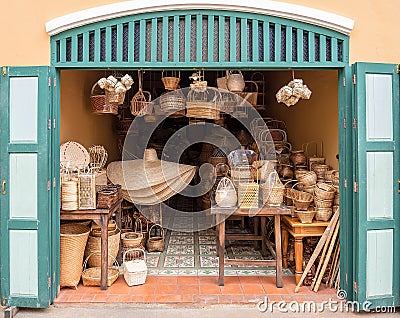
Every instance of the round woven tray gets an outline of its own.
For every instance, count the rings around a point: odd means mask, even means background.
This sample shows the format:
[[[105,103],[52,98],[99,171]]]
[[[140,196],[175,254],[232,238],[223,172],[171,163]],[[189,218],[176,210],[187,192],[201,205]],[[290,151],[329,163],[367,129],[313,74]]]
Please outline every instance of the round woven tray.
[[[69,162],[71,168],[82,167],[88,166],[90,162],[90,156],[88,152],[85,147],[78,143],[73,141],[68,141],[60,146],[60,161],[63,162]]]

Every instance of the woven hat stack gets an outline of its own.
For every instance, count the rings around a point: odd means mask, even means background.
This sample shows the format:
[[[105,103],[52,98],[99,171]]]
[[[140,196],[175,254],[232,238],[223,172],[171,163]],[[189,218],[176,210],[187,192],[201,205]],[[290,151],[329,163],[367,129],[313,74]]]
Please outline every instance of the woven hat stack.
[[[196,170],[196,166],[185,165],[158,159],[156,150],[151,148],[145,150],[143,159],[120,161],[110,163],[107,168],[107,175],[110,181],[114,184],[120,184],[122,189],[122,194],[125,199],[136,204],[151,205],[160,203],[168,199],[174,195],[182,191],[188,185],[195,175]]]

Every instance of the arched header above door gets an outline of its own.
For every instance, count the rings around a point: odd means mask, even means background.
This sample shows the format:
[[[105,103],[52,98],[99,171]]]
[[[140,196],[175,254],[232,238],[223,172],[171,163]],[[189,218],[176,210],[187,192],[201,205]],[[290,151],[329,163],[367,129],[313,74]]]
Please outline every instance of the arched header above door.
[[[72,17],[64,17],[64,30],[69,25],[68,30],[52,35],[51,39],[52,65],[65,68],[176,68],[235,68],[328,67],[341,67],[348,64],[349,36],[343,33],[346,25],[348,33],[352,27],[351,20],[342,20],[342,31],[338,31],[339,27],[330,28],[280,17],[261,14],[261,9],[254,9],[257,13],[229,10],[225,7],[218,10],[195,9],[160,11],[155,7],[149,12],[122,16],[101,21],[100,12],[97,21],[84,25],[82,15],[80,25],[71,29]],[[53,20],[48,23],[47,28],[50,34],[62,29],[60,21]],[[88,12],[86,21],[96,21],[92,13]],[[328,13],[327,21],[331,18]],[[301,17],[300,11],[296,14]]]

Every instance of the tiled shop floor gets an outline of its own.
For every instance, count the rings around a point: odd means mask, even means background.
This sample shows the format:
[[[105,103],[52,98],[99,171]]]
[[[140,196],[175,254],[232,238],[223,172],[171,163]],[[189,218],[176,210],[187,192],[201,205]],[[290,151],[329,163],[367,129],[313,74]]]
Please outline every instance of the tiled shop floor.
[[[249,304],[263,300],[268,296],[269,301],[296,301],[300,302],[311,301],[318,303],[331,299],[336,300],[336,291],[321,286],[318,293],[312,292],[309,287],[302,287],[298,293],[294,294],[295,283],[293,277],[283,277],[283,288],[277,288],[275,284],[275,277],[269,276],[231,276],[225,277],[225,286],[218,286],[217,276],[148,276],[145,284],[138,286],[129,287],[121,275],[116,282],[104,292],[98,287],[84,287],[81,283],[77,289],[63,288],[54,304],[69,304],[78,303],[82,304],[99,303],[152,303],[186,305],[243,304]]]

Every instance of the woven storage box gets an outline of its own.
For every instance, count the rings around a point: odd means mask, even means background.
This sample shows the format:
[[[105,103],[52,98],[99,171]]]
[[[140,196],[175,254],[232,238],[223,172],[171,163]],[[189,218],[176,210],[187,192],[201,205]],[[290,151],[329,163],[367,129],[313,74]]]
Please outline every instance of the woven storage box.
[[[78,194],[79,198],[78,200],[79,210],[96,209],[96,194],[95,175],[91,173],[86,173],[84,174],[79,174],[78,179]]]
[[[140,285],[145,283],[147,277],[147,273],[146,256],[144,249],[134,248],[128,250],[124,252],[123,257],[123,262],[124,278],[128,286],[133,286]],[[140,258],[140,254],[142,254],[144,258]]]
[[[88,258],[91,254],[95,254],[90,257],[88,264],[91,267],[101,267],[101,257],[100,253],[101,249],[101,236],[95,236],[89,235],[88,242],[86,246],[85,253],[85,257]],[[108,262],[109,266],[113,263],[118,254],[120,241],[120,230],[116,229],[115,231],[111,231],[108,233],[112,234],[108,236]]]
[[[113,206],[122,196],[121,186],[119,185],[110,185],[105,187],[97,193],[97,208],[109,208]]]
[[[237,193],[234,186],[232,182],[229,178],[224,177],[220,181],[215,192],[215,200],[218,206],[223,207],[232,207],[236,206],[237,202]]]
[[[90,101],[92,109],[93,114],[118,114],[118,102],[110,102],[106,96],[106,94],[103,89],[101,93],[100,90],[100,86],[99,88],[97,81],[93,86],[91,90]]]
[[[163,228],[159,225],[158,224],[154,224],[149,230],[149,235],[148,240],[146,246],[148,252],[162,252],[164,251],[165,243],[164,232]],[[157,227],[161,230],[159,235],[155,234],[153,237],[151,234],[154,228],[156,234],[156,229]]]
[[[72,223],[67,223],[60,226],[60,287],[74,287],[76,288],[79,283],[81,277],[83,257],[90,230],[89,227],[82,224]]]
[[[304,211],[298,210],[295,211],[297,217],[300,221],[302,223],[307,224],[312,223],[312,221],[317,211],[311,210]]]
[[[239,183],[238,188],[238,202],[239,207],[245,209],[258,208],[259,194],[259,187],[258,183],[252,182],[246,182],[244,183]]]
[[[86,268],[88,262],[92,256],[100,254],[100,252],[96,252],[89,255],[86,259],[84,263],[82,275],[82,282],[84,286],[101,286],[101,267],[99,266],[88,268]],[[117,279],[119,275],[119,265],[115,258],[112,256],[113,262],[112,264],[116,263],[117,265],[116,267],[112,266],[109,266],[108,269],[107,286],[110,287]]]
[[[323,221],[327,222],[331,218],[333,211],[332,213],[332,208],[317,208],[316,210],[315,219],[319,221]]]
[[[314,189],[314,193],[316,197],[317,198],[321,200],[333,200],[335,195],[336,190],[335,189],[333,186],[326,183],[317,183]]]
[[[280,180],[278,174],[274,171],[275,172],[271,172],[265,183],[260,185],[262,197],[262,201],[264,205],[265,204],[272,206],[279,206],[282,204],[285,191],[285,187]]]

